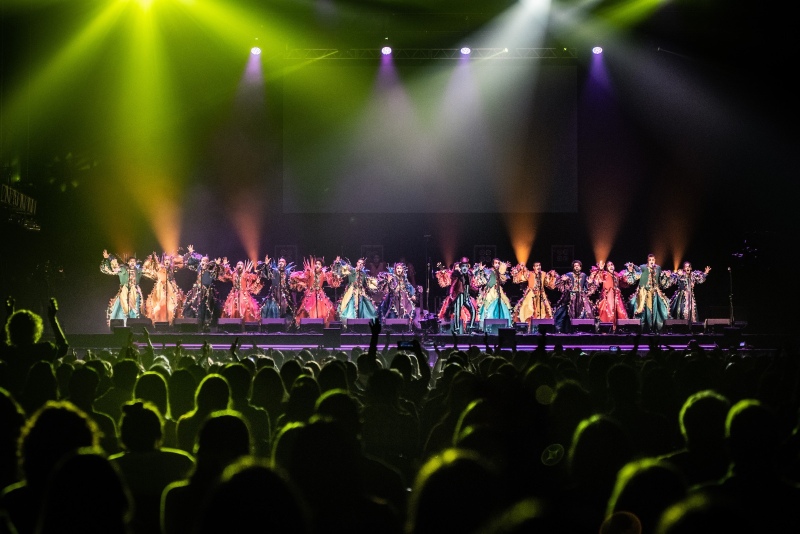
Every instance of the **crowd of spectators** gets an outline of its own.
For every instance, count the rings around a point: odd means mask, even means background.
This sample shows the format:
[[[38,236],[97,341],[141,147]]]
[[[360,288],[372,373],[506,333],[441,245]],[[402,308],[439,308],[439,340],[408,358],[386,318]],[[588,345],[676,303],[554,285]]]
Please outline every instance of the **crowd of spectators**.
[[[800,363],[792,342],[765,352],[705,349],[695,343],[679,350],[653,346],[618,352],[546,349],[544,333],[536,350],[500,349],[483,344],[426,348],[416,339],[406,351],[390,346],[391,335],[373,320],[369,347],[337,352],[316,347],[293,351],[242,349],[237,338],[226,351],[215,351],[207,343],[198,351],[155,349],[146,331],[138,340],[132,334],[121,346],[98,351],[71,348],[58,322],[58,304],[53,298],[46,314],[53,340],[42,340],[43,318],[29,310],[17,310],[9,297],[0,364],[0,534],[99,533],[161,534],[238,532],[357,533],[597,533],[800,532],[800,435],[798,431]]]

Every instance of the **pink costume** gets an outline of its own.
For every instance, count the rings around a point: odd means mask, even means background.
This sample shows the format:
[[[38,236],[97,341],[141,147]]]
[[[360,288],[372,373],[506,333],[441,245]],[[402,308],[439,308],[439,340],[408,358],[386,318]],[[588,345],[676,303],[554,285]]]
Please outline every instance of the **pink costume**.
[[[257,301],[252,295],[259,293],[262,287],[261,278],[258,274],[252,272],[252,265],[249,261],[246,268],[243,262],[238,262],[236,268],[232,269],[229,264],[223,264],[223,274],[219,277],[219,281],[230,281],[232,286],[224,304],[221,317],[226,318],[242,318],[246,322],[260,321],[260,307]]]
[[[296,292],[305,292],[296,315],[297,324],[304,318],[322,318],[326,327],[335,319],[336,313],[335,306],[325,293],[323,287],[326,283],[332,287],[338,287],[342,280],[333,273],[322,267],[317,268],[316,263],[320,260],[304,260],[304,270],[293,272],[290,277],[290,288]]]
[[[596,316],[600,322],[608,322],[616,324],[618,319],[627,319],[628,315],[622,297],[620,289],[629,285],[623,273],[613,272],[593,266],[589,279],[589,284],[597,287],[599,292],[599,299],[597,303],[597,311]]]

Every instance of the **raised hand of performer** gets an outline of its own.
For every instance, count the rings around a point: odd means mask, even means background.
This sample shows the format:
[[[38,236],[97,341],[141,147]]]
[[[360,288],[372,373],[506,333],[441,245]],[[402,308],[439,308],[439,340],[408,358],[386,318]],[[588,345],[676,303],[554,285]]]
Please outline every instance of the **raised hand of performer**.
[[[706,266],[704,270],[704,272],[706,275],[710,272],[711,268],[710,266]]]
[[[187,251],[190,255],[194,253],[194,248],[191,244],[187,246]]]

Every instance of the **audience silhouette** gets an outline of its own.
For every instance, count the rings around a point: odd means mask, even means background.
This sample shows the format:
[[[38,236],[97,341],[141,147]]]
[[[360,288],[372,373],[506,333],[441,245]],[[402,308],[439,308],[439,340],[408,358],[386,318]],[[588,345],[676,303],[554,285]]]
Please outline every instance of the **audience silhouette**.
[[[800,356],[793,343],[774,349],[705,348],[694,342],[680,349],[654,343],[640,351],[638,336],[631,351],[584,350],[555,343],[549,351],[543,334],[536,350],[492,349],[486,336],[479,344],[435,346],[429,351],[416,338],[407,350],[390,348],[390,332],[380,350],[381,323],[371,321],[369,349],[240,349],[238,340],[228,349],[154,346],[149,334],[128,337],[122,347],[69,347],[57,317],[58,303],[51,298],[46,321],[6,300],[6,338],[0,352],[0,534],[26,534],[58,532],[156,534],[269,531],[309,534],[349,531],[354,533],[505,532],[684,534],[688,532],[800,532],[800,423]]]

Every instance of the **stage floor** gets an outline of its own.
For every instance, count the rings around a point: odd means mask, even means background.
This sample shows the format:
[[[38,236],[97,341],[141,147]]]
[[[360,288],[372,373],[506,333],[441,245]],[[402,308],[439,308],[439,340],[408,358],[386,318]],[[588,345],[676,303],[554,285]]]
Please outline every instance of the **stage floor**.
[[[157,350],[176,346],[179,342],[187,350],[199,349],[207,340],[217,350],[228,349],[238,336],[242,350],[254,349],[272,349],[291,350],[322,347],[329,349],[349,350],[355,347],[368,348],[371,337],[369,333],[353,333],[337,329],[325,329],[320,332],[281,333],[247,332],[150,332],[151,341]],[[638,339],[640,351],[647,351],[652,346],[659,346],[663,349],[683,350],[693,340],[706,349],[721,348],[728,350],[773,350],[783,346],[782,336],[748,335],[739,331],[722,333],[666,334],[641,334]],[[600,333],[554,333],[545,335],[545,348],[551,352],[558,345],[567,348],[576,348],[586,351],[607,350],[615,346],[624,351],[632,350],[638,334]],[[395,332],[389,334],[389,347],[396,347],[399,341],[419,339],[426,349],[432,349],[434,342],[438,347],[447,348],[455,346],[466,348],[473,345],[484,348],[486,341],[483,334],[461,335],[454,336],[450,333]],[[86,349],[98,350],[105,349],[116,350],[126,343],[131,333],[128,328],[117,328],[114,332],[93,334],[73,334],[68,336],[70,346],[77,350]],[[517,350],[534,350],[540,342],[540,335],[515,332],[488,336],[489,348],[509,348],[515,343]],[[142,332],[133,332],[135,344],[141,346],[146,342]],[[378,346],[381,350],[387,345],[387,336],[385,332],[380,337]]]

